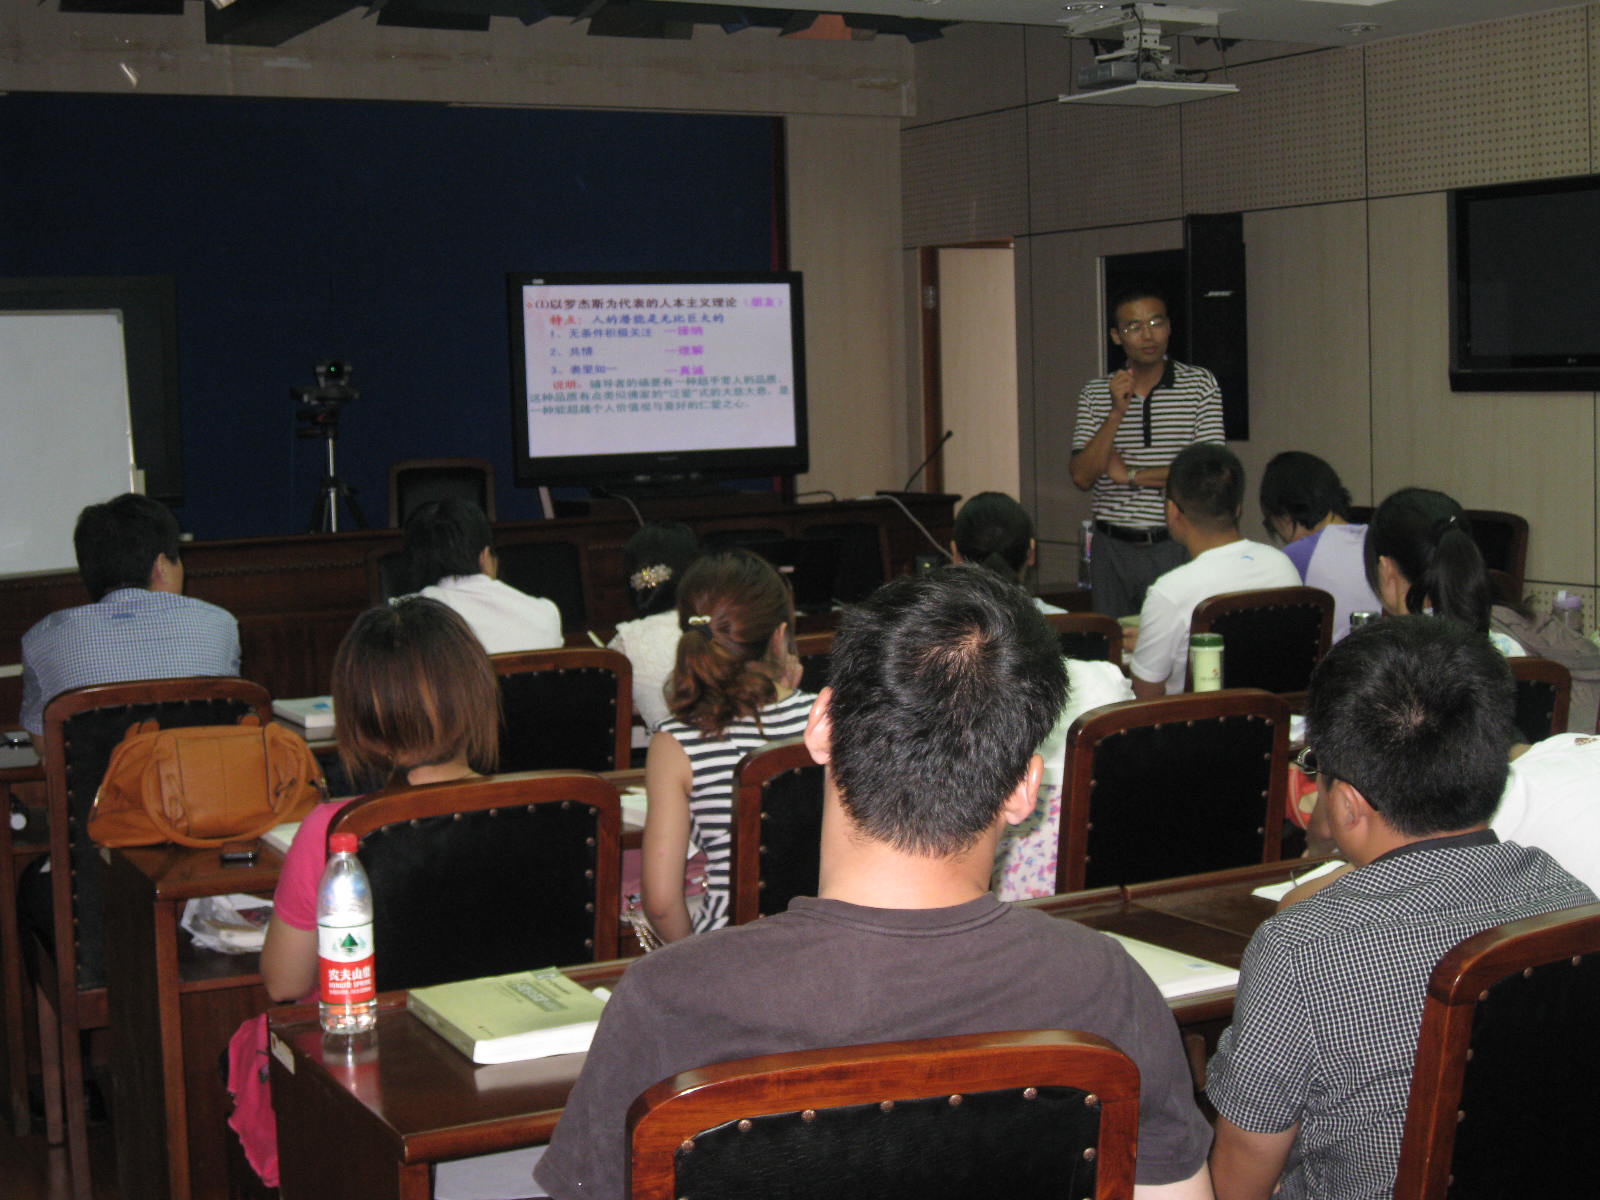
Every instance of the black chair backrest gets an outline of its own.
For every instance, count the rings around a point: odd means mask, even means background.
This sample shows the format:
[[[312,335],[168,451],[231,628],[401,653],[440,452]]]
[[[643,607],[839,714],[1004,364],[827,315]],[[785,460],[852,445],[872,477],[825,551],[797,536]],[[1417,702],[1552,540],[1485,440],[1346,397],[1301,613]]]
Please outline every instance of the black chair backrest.
[[[389,482],[390,526],[396,528],[403,526],[410,513],[424,503],[450,498],[466,500],[476,504],[492,523],[496,518],[493,466],[487,460],[475,458],[408,459],[391,465]]]
[[[1055,1030],[989,1034],[770,1055],[680,1073],[648,1089],[631,1107],[629,1194],[635,1200],[764,1198],[818,1200],[857,1196],[953,1200],[990,1196],[1012,1200],[1106,1198],[1131,1194],[1137,1117],[1138,1072],[1124,1055],[1098,1037]]]
[[[496,551],[500,580],[526,593],[547,598],[558,606],[564,629],[582,629],[587,621],[588,608],[585,596],[581,550],[575,543],[554,541],[497,542]]]
[[[1067,792],[1063,799],[1062,843],[1058,857],[1058,891],[1137,883],[1274,860],[1280,856],[1289,714],[1285,700],[1251,688],[1109,704],[1082,716],[1069,731]]]
[[[1575,1196],[1593,1193],[1594,1177],[1592,1142],[1595,1115],[1600,1107],[1600,915],[1600,905],[1591,905],[1497,926],[1459,944],[1440,961],[1430,981],[1418,1043],[1414,1077],[1395,1195],[1400,1200],[1495,1200],[1510,1196]]]
[[[824,780],[824,767],[813,762],[801,738],[779,740],[747,755],[735,769],[736,796],[731,853],[732,923],[738,924],[784,911],[795,896],[815,896],[818,891]]]
[[[1120,665],[1123,643],[1123,632],[1118,622],[1102,613],[1046,613],[1047,620],[1057,632],[1063,657],[1088,661],[1109,661]]]
[[[849,522],[845,523],[819,523],[807,526],[801,533],[801,541],[827,540],[835,544],[833,576],[828,589],[830,598],[839,603],[854,603],[864,599],[885,582],[885,559],[883,527],[875,523]]]
[[[799,689],[815,695],[828,684],[828,674],[830,667],[833,632],[801,634],[797,639],[797,651],[801,661],[802,673]]]
[[[361,831],[360,858],[373,887],[377,987],[382,992],[615,956],[620,860],[620,810],[615,788],[606,781],[574,772],[554,772],[420,788],[399,788],[354,802],[336,817],[332,828]],[[597,918],[609,915],[611,933],[597,947]]]
[[[1533,657],[1520,657],[1508,660],[1515,680],[1515,703],[1514,722],[1522,740],[1531,743],[1542,740],[1552,734],[1566,731],[1569,717],[1572,685],[1570,670],[1555,660]]]
[[[67,837],[72,865],[73,911],[77,927],[77,975],[80,991],[105,985],[104,898],[104,864],[98,847],[86,836],[89,814],[115,748],[131,726],[153,720],[162,728],[235,724],[254,707],[240,699],[197,699],[139,703],[122,703],[77,713],[63,723],[65,777],[68,799]]]
[[[1257,688],[1279,694],[1300,694],[1307,690],[1313,668],[1330,646],[1333,606],[1332,596],[1320,589],[1299,587],[1226,594],[1211,598],[1196,607],[1190,630],[1215,632],[1223,636],[1223,681],[1225,686]]]
[[[565,769],[603,772],[627,767],[627,740],[632,717],[631,668],[626,657],[615,651],[576,648],[491,656],[499,675],[503,711],[499,768],[506,773],[534,770]],[[518,669],[516,663],[570,663],[545,669]]]
[[[403,548],[373,550],[367,556],[367,570],[369,601],[372,605],[380,605],[397,597],[414,593],[424,585],[415,579],[409,558]]]

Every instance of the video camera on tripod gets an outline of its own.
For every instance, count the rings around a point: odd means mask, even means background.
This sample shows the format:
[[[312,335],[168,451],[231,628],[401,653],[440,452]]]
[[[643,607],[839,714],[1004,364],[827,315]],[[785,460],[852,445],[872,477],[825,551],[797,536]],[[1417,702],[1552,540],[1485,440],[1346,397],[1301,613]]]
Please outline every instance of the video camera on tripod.
[[[327,360],[315,366],[316,383],[311,385],[291,385],[290,398],[298,404],[296,418],[303,424],[296,431],[301,438],[322,437],[326,443],[327,472],[321,483],[310,526],[311,532],[338,532],[338,505],[341,498],[346,502],[358,528],[366,528],[366,521],[354,498],[353,489],[337,476],[335,445],[337,439],[339,414],[345,405],[360,398],[360,391],[351,382],[352,365],[345,361]]]

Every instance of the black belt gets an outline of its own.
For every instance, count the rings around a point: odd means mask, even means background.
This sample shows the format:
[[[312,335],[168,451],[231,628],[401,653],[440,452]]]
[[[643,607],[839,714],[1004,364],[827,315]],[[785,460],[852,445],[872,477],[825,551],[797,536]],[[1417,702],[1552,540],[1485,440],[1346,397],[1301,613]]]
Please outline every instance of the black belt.
[[[1115,525],[1102,520],[1095,520],[1094,525],[1096,531],[1120,541],[1143,545],[1154,545],[1168,540],[1170,536],[1169,531],[1164,527],[1139,527]]]

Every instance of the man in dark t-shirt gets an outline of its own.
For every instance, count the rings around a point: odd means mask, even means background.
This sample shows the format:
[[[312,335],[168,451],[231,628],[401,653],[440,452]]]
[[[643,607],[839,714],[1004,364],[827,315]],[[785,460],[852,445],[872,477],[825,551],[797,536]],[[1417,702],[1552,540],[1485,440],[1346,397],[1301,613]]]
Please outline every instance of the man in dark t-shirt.
[[[936,1036],[1037,1028],[1072,1028],[1105,1036],[1140,1067],[1141,1095],[1137,1197],[1210,1198],[1205,1159],[1212,1135],[1198,1111],[1174,1021],[1154,984],[1114,941],[1081,926],[1002,904],[988,890],[999,833],[1033,813],[1042,764],[1035,752],[1064,704],[1066,681],[1055,636],[1025,593],[981,568],[955,567],[889,584],[846,615],[835,638],[828,688],[817,699],[805,736],[813,757],[826,766],[819,896],[797,899],[784,914],[676,942],[631,966],[608,1004],[590,1054],[536,1178],[554,1197],[620,1199],[625,1193],[626,1112],[635,1097],[658,1080],[694,1067],[766,1053]]]

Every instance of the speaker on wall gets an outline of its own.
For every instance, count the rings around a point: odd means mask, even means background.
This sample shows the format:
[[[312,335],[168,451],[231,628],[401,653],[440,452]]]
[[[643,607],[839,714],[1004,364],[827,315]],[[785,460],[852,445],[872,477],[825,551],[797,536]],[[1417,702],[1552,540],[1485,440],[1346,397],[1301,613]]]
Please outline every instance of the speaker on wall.
[[[1228,440],[1246,440],[1249,435],[1248,387],[1248,355],[1245,277],[1245,249],[1240,212],[1215,214],[1190,214],[1185,216],[1185,242],[1187,313],[1186,360],[1208,368],[1218,378],[1224,401],[1224,424]]]

